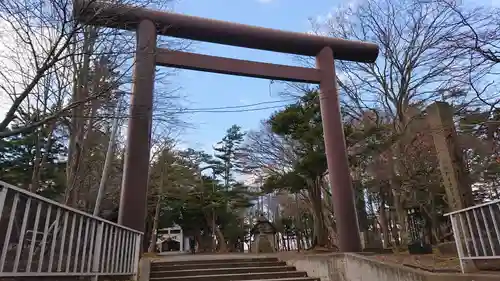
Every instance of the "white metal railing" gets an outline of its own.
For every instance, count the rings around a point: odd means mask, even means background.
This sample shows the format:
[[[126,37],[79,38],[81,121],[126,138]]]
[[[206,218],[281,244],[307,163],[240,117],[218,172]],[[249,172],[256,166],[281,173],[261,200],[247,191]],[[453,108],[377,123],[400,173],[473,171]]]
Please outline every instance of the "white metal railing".
[[[493,201],[445,214],[445,216],[450,216],[453,232],[462,271],[465,272],[464,268],[466,260],[475,260],[500,259],[500,200]]]
[[[93,276],[96,280],[98,276],[129,276],[136,277],[138,269],[139,258],[142,233],[64,205],[0,181],[0,278],[5,277],[55,276]]]

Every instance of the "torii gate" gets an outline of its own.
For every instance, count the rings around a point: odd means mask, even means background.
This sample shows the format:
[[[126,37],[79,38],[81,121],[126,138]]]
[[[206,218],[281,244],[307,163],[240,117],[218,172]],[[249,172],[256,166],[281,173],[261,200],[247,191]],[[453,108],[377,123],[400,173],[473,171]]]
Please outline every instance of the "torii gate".
[[[270,29],[159,11],[127,5],[83,0],[74,0],[74,14],[76,19],[84,24],[137,31],[137,47],[135,57],[134,76],[125,160],[119,216],[119,223],[142,232],[145,228],[146,200],[150,151],[150,139],[152,119],[152,108],[155,67],[157,65],[210,72],[287,81],[320,84],[320,103],[329,176],[332,192],[334,211],[336,216],[339,239],[339,249],[343,252],[356,252],[361,250],[360,238],[352,185],[348,163],[335,74],[334,59],[373,63],[378,55],[378,46],[374,44]],[[241,47],[316,57],[316,68],[307,68],[233,59],[169,50],[156,47],[157,35],[162,35]]]

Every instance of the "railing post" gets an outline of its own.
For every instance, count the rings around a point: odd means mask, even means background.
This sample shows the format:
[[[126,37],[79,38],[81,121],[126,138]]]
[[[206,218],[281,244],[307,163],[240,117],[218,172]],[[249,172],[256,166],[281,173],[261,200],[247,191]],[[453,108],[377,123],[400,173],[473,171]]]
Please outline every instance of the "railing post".
[[[4,217],[3,216],[3,211],[7,195],[8,189],[8,188],[1,185],[1,182],[0,184],[0,218]],[[6,254],[9,244],[10,231],[9,230],[7,234],[6,232],[6,237],[5,241],[2,245],[1,251],[2,255],[2,257],[0,261],[0,272],[2,272],[4,267],[5,259],[4,254],[3,256],[4,250]]]
[[[104,223],[100,222],[96,223],[98,224],[96,234],[96,238],[94,248],[92,271],[95,275],[92,276],[93,281],[97,281],[100,274],[101,273],[99,269],[100,265],[101,251],[103,239],[103,231]]]
[[[460,214],[455,214],[457,215],[451,215],[450,218],[452,226],[452,230],[454,234],[454,238],[457,249],[458,256],[461,269],[462,273],[466,272],[465,271],[463,257],[464,259],[464,255],[462,245],[463,242],[461,238],[462,238],[461,232],[459,231],[458,227],[457,216]],[[464,242],[467,243],[467,241]]]
[[[88,214],[0,181],[0,215],[7,218],[7,225],[0,249],[0,279],[38,276],[47,277],[56,277],[68,274],[77,278],[85,277],[95,281],[104,275],[111,277],[127,275],[137,280],[139,274],[142,240],[143,233],[135,231],[129,228],[119,226],[115,223]],[[18,241],[12,252],[9,247],[16,220],[21,223]],[[26,249],[28,265],[23,267],[23,254]],[[30,242],[25,233],[33,233]],[[19,220],[16,215],[20,215],[24,205],[24,213]],[[32,224],[28,219],[32,214],[34,220]],[[41,242],[36,236],[43,235]],[[11,266],[6,269],[6,262]],[[76,237],[76,245],[72,244]],[[11,199],[7,204],[7,198]],[[121,243],[116,244],[117,240]]]
[[[139,266],[141,251],[142,235],[140,234],[135,233],[134,235],[136,240],[135,240],[134,256],[135,254],[133,261],[133,273],[132,280],[138,280]]]

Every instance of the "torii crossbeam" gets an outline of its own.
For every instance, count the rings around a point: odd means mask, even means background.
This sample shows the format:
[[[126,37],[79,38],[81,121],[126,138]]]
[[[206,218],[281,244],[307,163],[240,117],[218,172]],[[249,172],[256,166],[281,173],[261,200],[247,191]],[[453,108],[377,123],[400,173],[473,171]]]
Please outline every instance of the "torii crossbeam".
[[[85,24],[137,31],[137,45],[134,72],[134,79],[130,113],[131,117],[128,126],[127,150],[125,156],[124,172],[120,202],[119,223],[142,232],[145,228],[146,204],[150,150],[150,140],[152,117],[152,108],[155,66],[159,65],[210,72],[287,81],[312,83],[320,85],[320,101],[324,138],[333,203],[339,239],[339,247],[342,252],[357,252],[361,250],[360,238],[352,185],[348,163],[335,74],[334,59],[372,63],[378,57],[378,48],[376,44],[264,28],[158,11],[134,6],[84,0],[74,0],[74,14],[76,19]],[[169,50],[156,47],[157,35],[162,35],[241,47],[316,57],[317,68],[309,68],[289,66],[224,58]]]

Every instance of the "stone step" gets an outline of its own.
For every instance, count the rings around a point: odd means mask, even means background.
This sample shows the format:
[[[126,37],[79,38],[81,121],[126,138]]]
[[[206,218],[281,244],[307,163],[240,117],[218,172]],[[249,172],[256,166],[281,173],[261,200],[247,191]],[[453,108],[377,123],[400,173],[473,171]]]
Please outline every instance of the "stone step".
[[[213,280],[222,281],[250,280],[265,280],[274,279],[281,280],[284,278],[291,278],[291,280],[296,280],[292,278],[307,277],[307,272],[287,271],[283,272],[275,272],[253,273],[226,274],[222,275],[208,275],[188,276],[166,277],[158,277],[156,278],[150,277],[149,281],[168,281],[172,280],[187,281],[215,281]],[[310,279],[304,279],[307,280],[312,280]]]
[[[213,268],[229,268],[252,267],[259,267],[282,266],[286,266],[286,262],[278,261],[267,261],[241,262],[237,262],[233,260],[230,262],[204,263],[198,264],[172,264],[158,263],[156,262],[151,264],[151,272],[158,271],[187,270]]]
[[[276,258],[270,258],[245,258],[223,259],[201,259],[172,261],[170,262],[153,262],[152,264],[152,268],[156,266],[177,265],[184,265],[201,264],[228,263],[241,263],[264,262],[276,262],[280,261]]]
[[[286,278],[270,279],[259,279],[245,280],[248,281],[259,281],[263,280],[270,281],[320,281],[321,279],[314,277],[294,277],[290,278]]]
[[[216,259],[218,258],[208,259],[199,258],[199,259],[182,260],[174,261],[170,261],[156,262],[152,264],[155,265],[173,265],[196,264],[201,264],[222,263],[237,263],[260,262],[279,262],[278,258],[235,258],[231,259],[225,258]]]
[[[245,273],[248,274],[258,273],[273,272],[281,272],[294,271],[297,269],[292,266],[272,266],[268,267],[243,267],[237,268],[215,267],[200,269],[175,270],[169,271],[152,271],[149,276],[153,278],[168,277],[181,277],[188,276],[211,275],[239,274]]]

